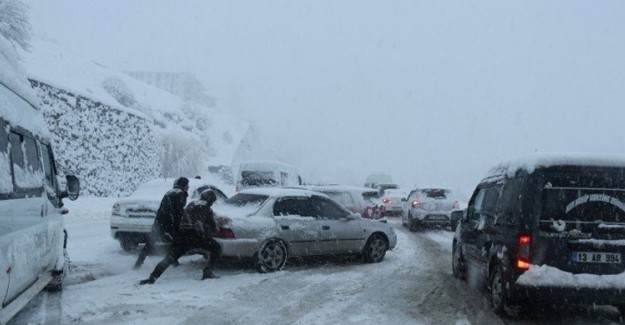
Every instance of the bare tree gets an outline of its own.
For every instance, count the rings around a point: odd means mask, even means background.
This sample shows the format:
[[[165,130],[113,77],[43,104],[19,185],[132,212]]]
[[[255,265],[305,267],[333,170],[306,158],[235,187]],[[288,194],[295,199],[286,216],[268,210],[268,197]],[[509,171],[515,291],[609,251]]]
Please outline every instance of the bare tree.
[[[4,36],[4,37],[18,45],[25,50],[29,50],[29,43],[32,29],[29,21],[28,12],[29,7],[20,0],[0,0],[0,34]]]

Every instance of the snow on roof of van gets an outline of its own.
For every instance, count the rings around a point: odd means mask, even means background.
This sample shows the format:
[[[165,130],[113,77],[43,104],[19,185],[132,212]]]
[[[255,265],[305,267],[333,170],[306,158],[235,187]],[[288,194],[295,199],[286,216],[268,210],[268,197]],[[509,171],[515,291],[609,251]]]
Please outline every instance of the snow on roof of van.
[[[604,167],[625,167],[625,155],[607,155],[585,154],[575,154],[539,154],[520,158],[502,163],[490,169],[483,180],[494,180],[505,177],[514,177],[519,170],[524,170],[530,173],[534,172],[537,168],[556,166],[581,166]]]
[[[323,194],[317,193],[312,191],[300,189],[286,188],[277,188],[267,187],[265,188],[254,188],[242,190],[239,194],[249,194],[264,195],[272,197],[291,196],[306,196],[308,197],[313,195],[317,195],[324,196]]]
[[[250,168],[270,168],[274,167],[279,166],[283,168],[295,169],[295,167],[291,165],[279,161],[265,160],[259,160],[255,161],[244,161],[239,164],[239,169]]]
[[[334,191],[338,192],[340,191],[361,192],[378,192],[378,190],[376,189],[365,187],[354,186],[348,185],[312,185],[314,186],[309,186],[308,188],[313,191],[323,191],[330,192]]]
[[[19,63],[19,56],[12,44],[4,36],[0,35],[0,84],[5,85],[0,87],[0,116],[12,125],[21,127],[39,136],[50,138],[50,133],[41,113],[35,107],[39,102],[34,94],[26,75]]]

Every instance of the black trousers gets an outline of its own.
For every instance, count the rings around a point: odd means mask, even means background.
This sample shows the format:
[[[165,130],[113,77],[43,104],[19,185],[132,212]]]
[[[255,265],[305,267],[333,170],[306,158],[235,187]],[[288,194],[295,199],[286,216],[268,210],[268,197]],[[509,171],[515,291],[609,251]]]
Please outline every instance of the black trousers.
[[[158,229],[153,228],[151,232],[148,236],[147,241],[140,252],[134,267],[136,269],[140,268],[144,262],[147,256],[151,254],[155,251],[157,242],[163,242],[167,243],[170,242],[169,237],[163,236]]]
[[[204,274],[210,273],[214,267],[221,254],[221,247],[212,237],[206,237],[203,233],[193,230],[181,229],[171,245],[167,255],[156,267],[150,276],[150,278],[158,279],[166,269],[175,261],[189,251],[195,249],[203,249],[209,251],[210,255],[209,260],[206,266],[203,270]]]

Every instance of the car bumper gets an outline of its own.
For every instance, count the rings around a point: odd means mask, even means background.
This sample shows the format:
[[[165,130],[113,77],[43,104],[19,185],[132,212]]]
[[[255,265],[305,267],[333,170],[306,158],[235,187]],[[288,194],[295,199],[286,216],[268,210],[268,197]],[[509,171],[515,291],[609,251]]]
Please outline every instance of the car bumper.
[[[386,235],[388,236],[389,244],[389,250],[390,250],[394,249],[397,243],[397,236],[394,232],[393,234]]]
[[[519,303],[528,302],[536,302],[552,304],[560,304],[577,305],[584,304],[607,305],[625,305],[625,288],[585,288],[565,287],[531,286],[515,284],[510,286],[509,294],[511,301]]]
[[[412,209],[410,213],[413,219],[421,224],[436,225],[450,225],[450,213],[445,211],[432,211],[418,210]]]
[[[261,242],[255,239],[231,239],[213,238],[218,242],[221,247],[222,251],[222,256],[226,257],[247,258],[254,256],[260,248]]]
[[[150,233],[154,220],[150,218],[132,218],[117,216],[111,216],[110,225],[111,233],[111,237],[115,239],[119,238],[119,234],[125,233],[148,234]]]

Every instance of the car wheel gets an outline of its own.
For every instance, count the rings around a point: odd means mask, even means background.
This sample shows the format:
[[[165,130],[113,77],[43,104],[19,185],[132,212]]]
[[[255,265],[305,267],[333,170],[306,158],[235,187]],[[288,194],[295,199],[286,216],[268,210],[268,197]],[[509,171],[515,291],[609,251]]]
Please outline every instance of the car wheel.
[[[259,250],[257,254],[257,269],[262,273],[272,272],[280,270],[284,267],[287,261],[288,256],[288,252],[285,244],[280,240],[271,240],[264,243]]]
[[[466,279],[466,267],[462,254],[461,247],[457,246],[459,245],[455,243],[452,249],[452,267],[453,275],[457,278],[462,280]]]
[[[493,310],[497,315],[504,317],[508,316],[506,310],[508,306],[508,293],[507,284],[503,277],[503,267],[499,263],[495,268],[491,276],[490,287],[490,291],[491,295],[490,299]]]
[[[364,247],[363,252],[364,261],[368,263],[376,263],[382,261],[385,255],[388,248],[388,244],[385,238],[381,235],[377,234],[373,234],[369,239]]]
[[[137,240],[129,238],[121,238],[120,241],[120,245],[123,250],[128,253],[130,253],[134,252],[137,248],[139,244]]]
[[[419,227],[418,220],[414,220],[409,212],[408,221],[408,226],[410,231],[415,232],[417,231]]]

